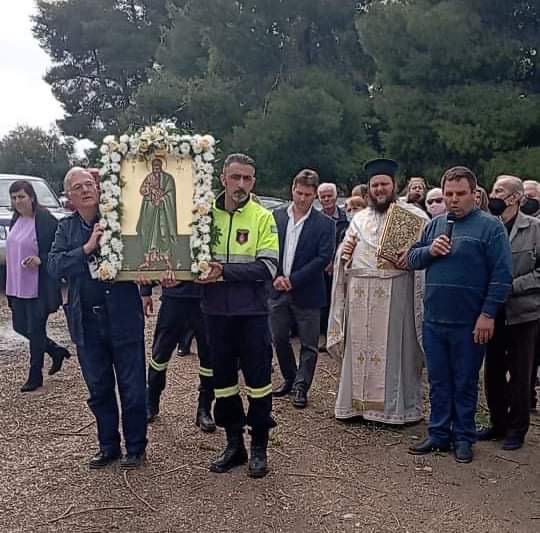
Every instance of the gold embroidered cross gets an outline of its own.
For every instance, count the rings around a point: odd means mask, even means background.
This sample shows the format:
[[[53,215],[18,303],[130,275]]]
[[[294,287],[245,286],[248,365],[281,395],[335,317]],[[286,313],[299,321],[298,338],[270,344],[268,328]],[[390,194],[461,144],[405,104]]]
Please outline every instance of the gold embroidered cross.
[[[378,365],[382,363],[382,359],[377,355],[379,354],[375,354],[371,356],[370,361],[376,365]]]
[[[357,285],[355,288],[354,292],[356,297],[363,298],[365,294],[365,292],[364,288]]]
[[[385,298],[387,295],[386,291],[381,287],[378,287],[374,292],[375,296],[380,299],[383,298]]]
[[[328,332],[330,336],[335,337],[337,337],[341,332],[339,328],[335,325],[333,325],[329,330]]]

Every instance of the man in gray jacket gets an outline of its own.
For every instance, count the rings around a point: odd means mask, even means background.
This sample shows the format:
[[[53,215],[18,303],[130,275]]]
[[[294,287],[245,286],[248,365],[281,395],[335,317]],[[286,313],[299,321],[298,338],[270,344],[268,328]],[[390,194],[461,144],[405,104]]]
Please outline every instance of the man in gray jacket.
[[[513,176],[499,176],[494,184],[489,203],[491,213],[500,217],[508,232],[512,251],[513,271],[512,293],[496,318],[495,335],[488,344],[485,365],[485,384],[491,424],[488,428],[478,432],[478,440],[503,440],[502,450],[514,450],[522,447],[529,425],[529,414],[532,376],[540,319],[540,220],[523,214],[519,209],[524,193],[523,181]]]

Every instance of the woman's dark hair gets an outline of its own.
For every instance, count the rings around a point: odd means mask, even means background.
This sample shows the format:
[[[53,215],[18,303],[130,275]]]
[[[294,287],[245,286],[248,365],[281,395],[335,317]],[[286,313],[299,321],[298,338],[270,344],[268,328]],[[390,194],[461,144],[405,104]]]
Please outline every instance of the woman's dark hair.
[[[32,204],[32,210],[34,214],[38,211],[43,209],[40,205],[38,201],[37,196],[33,187],[29,181],[23,180],[18,180],[13,182],[10,186],[8,191],[10,196],[15,193],[23,191],[31,198]],[[10,224],[10,230],[20,216],[20,215],[15,208],[13,214]]]

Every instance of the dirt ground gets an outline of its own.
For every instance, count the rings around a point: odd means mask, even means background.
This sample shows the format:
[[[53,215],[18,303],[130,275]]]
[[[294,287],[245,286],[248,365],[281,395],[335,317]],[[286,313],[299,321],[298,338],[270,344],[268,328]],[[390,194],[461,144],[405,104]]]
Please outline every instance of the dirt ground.
[[[308,409],[296,412],[287,400],[275,400],[274,413],[279,425],[271,437],[270,459],[271,473],[263,480],[251,480],[243,467],[222,476],[207,471],[208,461],[221,450],[225,438],[222,431],[205,436],[193,424],[198,369],[196,356],[173,358],[160,418],[150,427],[147,465],[139,471],[123,474],[116,465],[101,471],[89,471],[87,461],[96,450],[95,425],[85,402],[87,393],[74,356],[59,375],[45,378],[45,387],[34,393],[20,394],[28,362],[26,342],[11,332],[9,312],[4,297],[0,298],[0,532],[153,533],[194,532],[322,532],[540,532],[540,419],[536,415],[525,448],[516,452],[502,452],[496,443],[482,443],[476,446],[476,458],[471,465],[458,465],[451,455],[443,454],[419,458],[407,454],[407,446],[424,435],[425,424],[399,429],[383,429],[367,425],[338,423],[333,417],[336,363],[322,354]],[[50,322],[50,337],[67,344],[68,340],[62,314],[55,315]],[[147,325],[147,341],[151,342],[152,320]]]

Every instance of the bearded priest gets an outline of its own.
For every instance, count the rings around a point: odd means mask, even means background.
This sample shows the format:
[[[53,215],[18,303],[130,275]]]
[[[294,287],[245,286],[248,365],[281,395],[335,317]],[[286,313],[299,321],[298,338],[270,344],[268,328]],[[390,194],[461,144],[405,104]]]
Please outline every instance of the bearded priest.
[[[332,291],[332,301],[328,331],[328,349],[331,354],[341,359],[341,374],[335,409],[336,419],[360,417],[366,420],[389,424],[406,424],[423,419],[422,369],[423,357],[421,338],[423,277],[407,270],[406,250],[400,250],[394,263],[382,259],[378,253],[383,231],[390,207],[394,204],[415,215],[420,229],[429,220],[423,210],[397,199],[396,175],[399,165],[390,159],[377,159],[367,163],[365,168],[368,178],[368,207],[355,215],[337,254],[334,267],[335,276]]]

